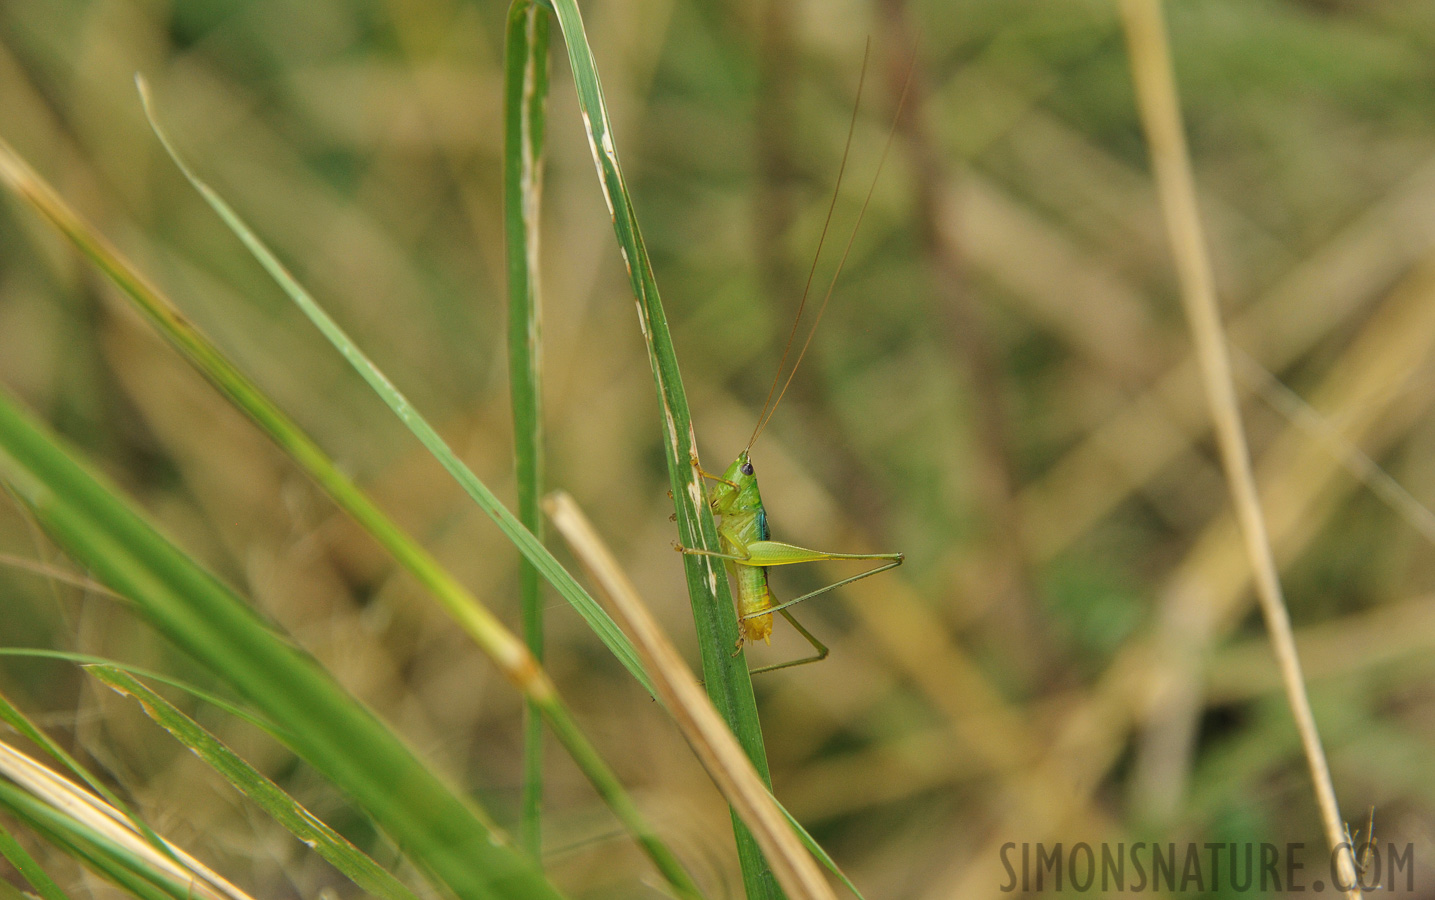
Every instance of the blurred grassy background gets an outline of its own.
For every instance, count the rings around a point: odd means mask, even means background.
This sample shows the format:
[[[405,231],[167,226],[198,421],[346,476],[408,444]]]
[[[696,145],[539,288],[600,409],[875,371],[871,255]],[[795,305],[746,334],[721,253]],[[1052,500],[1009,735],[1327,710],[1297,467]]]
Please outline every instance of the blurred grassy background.
[[[902,74],[918,39],[915,95],[827,317],[793,389],[754,453],[777,539],[837,550],[905,550],[907,565],[798,610],[833,649],[832,660],[758,680],[776,792],[872,897],[996,896],[1003,841],[1321,841],[1311,790],[1260,625],[1195,381],[1114,10],[1107,2],[591,2],[584,11],[710,468],[722,466],[746,441],[782,348],[838,167],[866,35],[875,51],[835,231],[844,240],[880,153]],[[143,122],[131,75],[145,73],[180,144],[486,479],[511,497],[503,328],[499,98],[503,4],[22,0],[0,5],[0,132],[157,280],[483,599],[516,621],[516,555],[260,272],[170,166]],[[1435,502],[1435,380],[1435,18],[1428,4],[1208,0],[1170,5],[1178,78],[1232,341],[1310,403],[1428,507]],[[0,203],[0,376],[140,498],[182,543],[242,589],[441,766],[507,815],[518,803],[519,701],[451,623],[243,420],[110,296],[111,289],[26,213]],[[1416,888],[1434,885],[1435,613],[1428,513],[1398,512],[1342,466],[1338,452],[1255,395],[1245,411],[1316,709],[1348,819],[1377,806],[1377,838],[1416,845]],[[644,351],[561,55],[555,65],[543,245],[549,478],[588,508],[672,633],[692,647]],[[2,684],[137,797],[158,828],[264,896],[312,895],[334,876],[132,712],[60,664],[7,661]],[[557,599],[549,610],[550,668],[611,760],[718,897],[740,889],[722,804],[672,728]],[[0,643],[80,650],[183,672],[185,665],[119,606],[4,565]],[[551,752],[546,824],[555,878],[581,896],[626,896],[641,865],[568,761]],[[344,831],[362,839],[367,825],[283,752],[242,726],[208,723]],[[0,510],[0,551],[30,559],[56,556],[11,504]],[[820,585],[824,572],[781,572],[784,596]],[[765,662],[802,651],[782,626]]]

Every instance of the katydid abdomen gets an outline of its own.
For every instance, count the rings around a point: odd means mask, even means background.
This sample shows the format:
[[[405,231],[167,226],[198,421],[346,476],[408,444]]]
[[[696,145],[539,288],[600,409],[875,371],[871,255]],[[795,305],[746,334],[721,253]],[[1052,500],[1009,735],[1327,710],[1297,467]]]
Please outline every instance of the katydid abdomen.
[[[745,566],[734,566],[738,588],[737,605],[744,639],[748,641],[761,640],[769,643],[773,627],[772,615],[754,615],[772,607],[774,603],[768,584],[768,572],[765,567]]]

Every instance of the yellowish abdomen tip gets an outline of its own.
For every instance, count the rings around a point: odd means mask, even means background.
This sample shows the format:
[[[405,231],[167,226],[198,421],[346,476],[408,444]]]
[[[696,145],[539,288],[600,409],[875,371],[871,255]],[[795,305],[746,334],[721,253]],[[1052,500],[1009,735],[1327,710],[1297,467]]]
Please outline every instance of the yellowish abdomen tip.
[[[740,621],[745,640],[750,641],[761,640],[769,644],[773,628],[773,622],[771,614],[749,619],[744,619]]]

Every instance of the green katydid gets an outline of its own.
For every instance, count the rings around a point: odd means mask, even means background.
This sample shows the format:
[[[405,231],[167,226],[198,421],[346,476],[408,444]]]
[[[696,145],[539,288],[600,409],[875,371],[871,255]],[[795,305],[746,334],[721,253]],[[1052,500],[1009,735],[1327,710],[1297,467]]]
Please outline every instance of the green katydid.
[[[814,655],[754,669],[754,674],[820,661],[828,656],[828,648],[795,619],[788,608],[806,600],[902,564],[903,553],[853,554],[814,550],[771,540],[767,517],[749,453],[787,391],[821,321],[872,195],[898,125],[895,118],[871,184],[834,274],[785,382],[781,382],[783,369],[791,353],[838,196],[852,142],[869,55],[864,53],[862,74],[837,179],[818,246],[786,345],[757,423],[747,445],[721,476],[703,470],[695,455],[691,462],[701,477],[715,482],[709,494],[709,506],[721,519],[718,529],[722,553],[674,545],[680,552],[724,559],[733,571],[738,588],[737,600],[740,631],[734,656],[749,639],[770,643],[774,613],[780,613],[812,646]],[[768,585],[769,567],[830,560],[883,560],[883,564],[785,602],[776,601]],[[905,83],[895,116],[900,117],[908,89]]]

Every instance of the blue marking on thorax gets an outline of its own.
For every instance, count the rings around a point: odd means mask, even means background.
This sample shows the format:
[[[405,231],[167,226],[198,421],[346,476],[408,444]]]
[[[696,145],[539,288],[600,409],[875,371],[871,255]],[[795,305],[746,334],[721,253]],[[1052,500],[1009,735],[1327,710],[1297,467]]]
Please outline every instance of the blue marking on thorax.
[[[759,540],[766,541],[770,539],[770,532],[765,509],[760,508],[757,512],[757,532]]]

